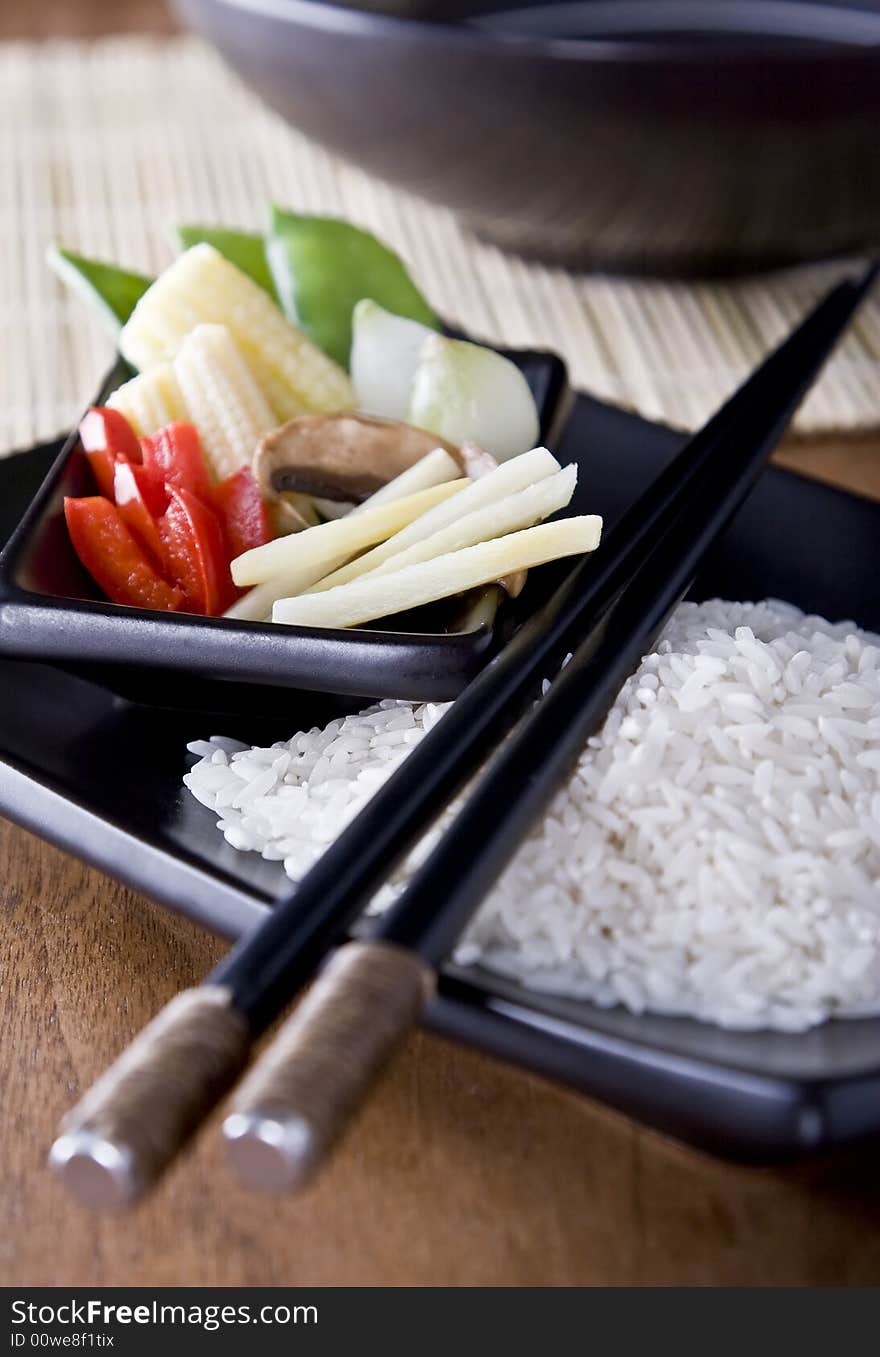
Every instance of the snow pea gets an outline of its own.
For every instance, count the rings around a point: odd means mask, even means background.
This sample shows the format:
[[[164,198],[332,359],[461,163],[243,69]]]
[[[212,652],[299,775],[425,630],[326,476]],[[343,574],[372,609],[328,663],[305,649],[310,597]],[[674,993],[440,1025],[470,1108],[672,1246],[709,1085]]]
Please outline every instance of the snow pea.
[[[284,313],[321,348],[343,366],[348,367],[352,334],[352,312],[356,303],[364,297],[372,298],[387,310],[439,330],[440,320],[417,288],[400,257],[368,232],[339,219],[294,214],[276,206],[272,208],[270,227],[266,240],[266,256]]]
[[[89,258],[56,246],[51,248],[48,255],[50,266],[64,282],[88,301],[97,305],[110,328],[115,332],[127,321],[136,303],[154,280],[144,275],[111,264]]]

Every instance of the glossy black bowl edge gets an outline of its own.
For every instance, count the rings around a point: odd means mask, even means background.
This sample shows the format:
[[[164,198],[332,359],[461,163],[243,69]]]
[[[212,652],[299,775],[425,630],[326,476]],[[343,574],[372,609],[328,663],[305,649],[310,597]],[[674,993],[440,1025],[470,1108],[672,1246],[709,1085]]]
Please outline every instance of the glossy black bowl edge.
[[[426,1015],[426,1026],[444,1036],[478,1046],[500,1059],[522,1065],[539,1076],[549,1077],[679,1141],[683,1141],[717,1157],[757,1165],[788,1162],[877,1136],[874,1111],[880,1098],[880,1073],[817,1081],[757,1075],[675,1055],[657,1046],[611,1038],[597,1029],[551,1020],[539,1007],[500,999],[493,992],[451,975],[443,975],[438,997]]]

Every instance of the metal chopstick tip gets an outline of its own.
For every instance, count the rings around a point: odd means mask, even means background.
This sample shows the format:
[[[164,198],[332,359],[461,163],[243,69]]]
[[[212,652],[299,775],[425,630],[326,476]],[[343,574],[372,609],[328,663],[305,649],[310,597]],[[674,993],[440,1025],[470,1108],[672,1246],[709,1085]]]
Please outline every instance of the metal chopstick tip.
[[[60,1134],[53,1145],[49,1157],[49,1166],[77,1199],[95,1209],[112,1211],[123,1209],[140,1196],[141,1186],[135,1163],[135,1159],[128,1147],[115,1144],[86,1129]]]
[[[77,1199],[92,1209],[119,1210],[135,1202],[152,1184],[241,1071],[250,1049],[250,1032],[245,1018],[234,1008],[228,988],[208,985],[179,994],[146,1028],[65,1117],[49,1156],[49,1166]]]
[[[435,980],[434,971],[415,954],[399,946],[379,941],[349,942],[336,953],[306,997],[240,1087],[223,1129],[230,1166],[243,1185],[271,1193],[303,1188],[330,1151],[368,1087],[404,1035],[417,1023]]]
[[[223,1130],[229,1163],[236,1177],[242,1185],[254,1191],[269,1192],[296,1190],[306,1184],[319,1158],[319,1146],[312,1127],[304,1117],[289,1113],[274,1115],[234,1111],[224,1121]]]

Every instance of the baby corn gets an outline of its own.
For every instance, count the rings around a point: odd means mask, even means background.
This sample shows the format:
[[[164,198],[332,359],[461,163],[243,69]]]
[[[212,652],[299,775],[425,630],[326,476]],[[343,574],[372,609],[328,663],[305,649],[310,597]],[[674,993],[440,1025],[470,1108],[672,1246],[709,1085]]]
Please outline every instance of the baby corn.
[[[251,463],[252,456],[261,437],[275,425],[273,414],[227,328],[221,325],[203,324],[196,327],[184,341],[173,363],[173,370],[193,421],[198,429],[211,470],[219,481]]]
[[[144,437],[173,422],[190,419],[189,411],[171,364],[166,362],[159,364],[146,373],[140,374],[122,385],[108,398],[107,405],[121,412],[139,437]]]
[[[227,260],[212,246],[203,242],[184,252],[167,268],[142,297],[120,334],[120,350],[128,361],[142,372],[175,358],[188,334],[202,323],[226,325],[279,423],[303,413],[342,409],[355,405],[355,393],[347,374],[287,321],[265,291]]]

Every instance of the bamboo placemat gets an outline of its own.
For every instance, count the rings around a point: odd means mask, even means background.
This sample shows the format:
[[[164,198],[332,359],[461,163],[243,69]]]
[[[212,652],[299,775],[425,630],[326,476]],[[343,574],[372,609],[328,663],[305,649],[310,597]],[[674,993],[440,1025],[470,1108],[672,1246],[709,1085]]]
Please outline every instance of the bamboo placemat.
[[[301,210],[342,215],[375,231],[403,254],[439,311],[471,332],[495,341],[556,349],[567,358],[575,386],[681,428],[698,425],[833,277],[840,266],[813,267],[737,283],[688,285],[627,281],[566,273],[508,257],[464,231],[451,215],[369,177],[320,150],[263,109],[198,41],[188,38],[162,41],[138,36],[95,43],[0,44],[0,313],[3,337],[0,367],[0,451],[23,446],[67,428],[94,390],[111,354],[112,341],[78,300],[67,296],[43,263],[50,240],[145,271],[158,270],[171,256],[164,230],[173,221],[198,220],[256,227],[269,197]],[[880,299],[868,305],[801,413],[797,430],[808,438],[880,428]]]

